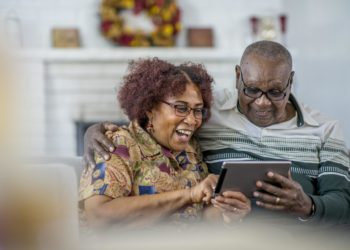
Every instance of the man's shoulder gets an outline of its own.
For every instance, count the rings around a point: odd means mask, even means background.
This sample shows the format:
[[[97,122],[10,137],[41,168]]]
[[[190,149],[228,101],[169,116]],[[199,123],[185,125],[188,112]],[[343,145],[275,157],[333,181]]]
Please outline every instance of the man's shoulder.
[[[214,99],[214,103],[213,108],[218,109],[218,110],[234,108],[236,106],[238,95],[237,97],[237,92],[235,89],[233,90],[225,88],[223,89],[216,89],[213,93]]]
[[[316,124],[316,129],[322,134],[321,136],[325,141],[327,137],[328,138],[332,138],[337,140],[338,141],[344,141],[344,137],[343,130],[342,126],[339,120],[332,118],[326,114],[316,109],[310,107],[310,106],[303,104],[302,106],[305,123],[310,125],[314,127]],[[313,124],[311,123],[314,122]]]
[[[321,126],[326,125],[337,124],[340,122],[327,114],[317,109],[313,108],[306,104],[301,104],[303,111],[304,118],[306,119],[306,122],[311,119],[318,123],[320,127]]]

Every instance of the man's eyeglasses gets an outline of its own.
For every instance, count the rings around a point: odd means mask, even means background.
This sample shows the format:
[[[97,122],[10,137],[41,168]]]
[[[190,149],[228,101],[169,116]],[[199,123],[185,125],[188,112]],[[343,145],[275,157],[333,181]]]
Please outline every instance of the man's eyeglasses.
[[[267,90],[269,91],[264,91],[258,88],[253,87],[249,87],[245,84],[242,71],[240,71],[241,80],[244,86],[243,91],[243,93],[247,96],[251,98],[257,99],[260,98],[264,93],[269,100],[274,101],[280,101],[284,99],[286,97],[287,93],[287,89],[290,83],[290,76],[289,76],[287,85],[286,86],[283,90],[273,89]]]
[[[204,119],[207,117],[208,113],[208,109],[206,108],[193,108],[189,107],[185,104],[179,104],[169,103],[165,101],[161,101],[164,103],[170,106],[175,110],[175,114],[180,117],[185,117],[190,114],[191,110],[193,110],[194,117],[197,119]]]

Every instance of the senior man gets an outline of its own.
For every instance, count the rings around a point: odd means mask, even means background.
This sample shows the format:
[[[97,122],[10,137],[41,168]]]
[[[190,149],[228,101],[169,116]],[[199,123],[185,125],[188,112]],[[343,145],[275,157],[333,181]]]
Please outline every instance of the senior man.
[[[255,184],[262,192],[254,192],[257,206],[270,210],[284,211],[297,215],[300,220],[315,221],[336,224],[349,223],[350,205],[349,160],[343,136],[338,121],[329,119],[320,113],[298,103],[291,91],[294,73],[292,69],[292,58],[287,49],[278,43],[269,41],[259,41],[248,46],[242,56],[240,64],[236,66],[236,90],[232,91],[227,89],[214,93],[215,99],[211,117],[208,123],[201,128],[197,135],[206,161],[211,172],[218,173],[223,161],[232,160],[278,160],[282,159],[292,161],[291,175],[287,178],[275,173],[269,173],[268,177],[273,181],[279,183],[280,187],[259,181]],[[109,158],[106,148],[113,150],[113,144],[103,136],[104,130],[111,126],[110,124],[98,124],[88,130],[85,138],[86,158],[88,162],[93,162],[90,152],[94,151]]]

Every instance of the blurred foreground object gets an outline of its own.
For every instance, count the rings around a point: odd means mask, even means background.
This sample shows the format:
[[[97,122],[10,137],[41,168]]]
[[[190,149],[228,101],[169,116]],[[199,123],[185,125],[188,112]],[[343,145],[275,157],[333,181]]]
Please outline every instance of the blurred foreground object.
[[[44,165],[11,165],[17,171],[8,171],[6,180],[2,185],[2,191],[7,190],[2,194],[3,202],[0,208],[2,220],[0,227],[0,232],[2,232],[2,242],[0,246],[10,249],[77,249],[78,245],[78,225],[77,202],[77,185],[75,175],[72,169],[66,165],[52,164]]]
[[[28,109],[23,99],[25,89],[16,81],[15,76],[21,73],[20,69],[14,62],[13,58],[9,55],[7,46],[4,50],[0,40],[0,249],[54,249],[76,249],[78,237],[77,190],[77,182],[75,173],[70,167],[60,164],[26,164],[20,163],[23,152],[30,154],[30,146],[23,146],[25,140],[29,133],[28,126],[23,118]]]
[[[309,227],[301,227],[298,225],[278,223],[274,225],[269,225],[262,222],[254,223],[247,223],[244,222],[232,227],[224,228],[213,225],[203,224],[193,225],[191,228],[181,229],[174,227],[157,227],[150,230],[126,231],[122,228],[115,231],[101,234],[101,237],[91,238],[84,238],[82,241],[81,249],[118,249],[129,250],[133,249],[152,250],[161,250],[165,249],[170,250],[191,250],[195,249],[208,250],[216,249],[225,250],[239,249],[250,250],[277,250],[281,249],[290,250],[308,250],[312,249],[323,250],[335,249],[340,250],[348,250],[350,242],[348,235],[349,231],[322,231],[317,226]]]
[[[21,110],[23,102],[23,92],[18,83],[16,76],[19,73],[15,66],[14,61],[11,55],[12,50],[8,49],[6,40],[0,40],[0,159],[6,162],[6,159],[10,159],[12,154],[19,155],[20,153],[20,145],[16,145],[16,140],[21,132],[21,127],[20,120],[24,111]],[[7,165],[0,164],[0,169]],[[0,38],[4,35],[0,34]]]

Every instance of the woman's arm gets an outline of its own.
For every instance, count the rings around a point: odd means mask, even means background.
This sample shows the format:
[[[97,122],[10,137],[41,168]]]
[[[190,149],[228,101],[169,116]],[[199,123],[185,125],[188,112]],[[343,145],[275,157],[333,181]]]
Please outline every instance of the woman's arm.
[[[212,194],[212,188],[216,183],[216,178],[214,175],[210,175],[200,183],[189,189],[184,189],[157,194],[138,196],[121,197],[113,199],[104,195],[95,195],[89,198],[84,201],[85,211],[89,224],[98,228],[113,224],[119,224],[125,226],[136,227],[140,227],[153,224],[162,220],[182,207],[195,202],[209,202]]]
[[[175,191],[158,194],[138,196],[120,197],[115,199],[102,195],[96,195],[85,200],[85,209],[87,218],[90,225],[94,227],[102,227],[114,224],[127,225],[131,227],[135,226],[139,227],[139,226],[152,224],[166,218],[169,215],[185,205],[191,203],[191,189],[183,189]]]

